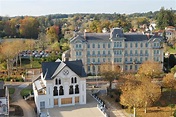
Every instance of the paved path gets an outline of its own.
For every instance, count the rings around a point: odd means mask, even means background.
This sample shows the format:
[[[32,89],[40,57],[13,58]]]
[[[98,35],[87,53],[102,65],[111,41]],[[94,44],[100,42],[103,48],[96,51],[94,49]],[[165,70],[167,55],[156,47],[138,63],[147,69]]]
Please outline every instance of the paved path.
[[[36,115],[33,108],[21,97],[20,92],[22,89],[23,88],[19,86],[15,86],[15,92],[12,97],[12,103],[11,104],[15,105],[19,105],[23,110],[24,116],[22,117],[36,117]]]
[[[108,97],[105,95],[100,97],[102,98],[100,99],[103,99],[107,105],[108,109],[110,113],[110,117],[128,117],[129,116],[118,104],[113,101],[115,100],[111,101],[110,102],[110,97]]]

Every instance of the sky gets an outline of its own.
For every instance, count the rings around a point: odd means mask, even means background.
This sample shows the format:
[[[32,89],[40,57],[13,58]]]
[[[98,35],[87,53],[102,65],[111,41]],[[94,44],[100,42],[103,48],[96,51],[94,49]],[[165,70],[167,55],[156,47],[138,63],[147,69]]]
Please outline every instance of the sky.
[[[123,14],[123,13],[127,14],[136,13],[142,13],[152,11],[158,11],[163,7],[167,9],[173,8],[171,9],[176,10],[176,0],[0,0],[0,16],[11,16],[9,17],[16,16],[27,16],[25,15],[32,16],[37,16],[53,14],[63,14],[84,13],[118,13]]]

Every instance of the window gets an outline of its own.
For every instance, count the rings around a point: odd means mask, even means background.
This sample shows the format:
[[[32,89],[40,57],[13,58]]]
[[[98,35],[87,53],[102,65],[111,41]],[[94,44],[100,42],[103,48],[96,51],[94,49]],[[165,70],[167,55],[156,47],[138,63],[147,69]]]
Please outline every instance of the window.
[[[59,91],[59,95],[64,95],[64,93],[63,86],[60,86]]]
[[[105,55],[105,51],[103,51],[103,55]]]
[[[108,48],[110,48],[110,43],[108,43]]]
[[[146,43],[145,46],[148,47],[148,43]]]
[[[100,62],[100,58],[98,58],[98,64]]]
[[[92,48],[95,48],[95,44],[94,45],[93,43]]]
[[[98,55],[100,55],[100,51],[98,51]]]
[[[114,42],[114,48],[118,47],[122,47],[122,42]]]
[[[132,70],[132,65],[130,65],[130,70]]]
[[[122,58],[114,58],[114,62],[122,62]]]
[[[148,55],[148,50],[145,50],[145,55]]]
[[[95,62],[95,58],[94,57],[92,62],[94,63]]]
[[[58,85],[58,79],[56,77],[55,81],[55,85]]]
[[[77,83],[77,78],[75,76],[74,81],[74,83]]]
[[[131,57],[130,60],[131,63],[133,61]]]
[[[103,42],[103,48],[105,48],[105,44]]]
[[[115,50],[114,53],[114,55],[122,55],[122,50]]]
[[[140,62],[143,62],[143,58],[141,56],[140,58]]]
[[[133,53],[131,49],[130,51],[130,55],[133,55]]]
[[[98,44],[98,48],[100,48],[100,44]]]
[[[143,51],[141,49],[140,51],[140,55],[143,55]]]
[[[128,66],[126,64],[125,66],[125,70],[128,70]]]
[[[93,50],[92,55],[95,55],[95,51],[94,52]]]
[[[138,68],[137,64],[136,66],[135,64],[135,70],[139,69]]]
[[[90,58],[88,58],[87,61],[87,63],[90,63]]]
[[[73,86],[71,85],[69,88],[69,94],[74,94],[73,90]]]
[[[90,44],[87,44],[87,48],[90,48]]]
[[[79,94],[79,86],[77,84],[75,87],[75,94]]]
[[[135,50],[135,55],[138,55],[138,50]]]
[[[90,66],[88,66],[87,70],[88,68],[88,73],[90,70]]]
[[[131,49],[133,46],[133,44],[131,42],[130,45]]]
[[[53,92],[53,96],[58,96],[58,90],[56,86],[55,85]]]
[[[59,84],[61,84],[61,79],[59,79]]]
[[[103,58],[103,62],[106,62],[105,59],[106,58]]]
[[[71,79],[71,82],[73,85],[74,81],[73,76]]]
[[[43,108],[45,108],[45,101],[41,101],[43,102],[40,102],[40,106],[41,110]]]
[[[140,44],[141,48],[143,47],[143,43]]]
[[[110,55],[110,51],[108,51],[108,55]]]
[[[128,51],[126,49],[125,51],[125,55],[128,55]]]
[[[137,48],[138,47],[138,43],[135,43],[135,47]]]
[[[90,51],[87,51],[87,55],[90,55]]]
[[[129,61],[128,60],[128,58],[125,58],[125,62]]]

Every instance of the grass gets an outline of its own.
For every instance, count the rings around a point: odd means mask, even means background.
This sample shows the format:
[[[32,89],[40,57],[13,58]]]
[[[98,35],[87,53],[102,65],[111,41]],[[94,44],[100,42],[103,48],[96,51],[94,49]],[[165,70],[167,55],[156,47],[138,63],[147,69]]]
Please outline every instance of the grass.
[[[29,95],[32,91],[32,89],[24,88],[26,89],[22,89],[20,93],[20,94],[22,97],[25,96]]]
[[[15,88],[9,88],[9,93],[10,95],[14,94],[15,90]]]

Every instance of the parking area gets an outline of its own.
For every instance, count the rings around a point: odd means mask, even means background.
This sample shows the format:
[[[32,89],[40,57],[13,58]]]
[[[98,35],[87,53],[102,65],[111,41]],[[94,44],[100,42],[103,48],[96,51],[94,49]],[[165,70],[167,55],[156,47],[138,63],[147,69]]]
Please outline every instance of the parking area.
[[[52,109],[45,109],[41,111],[45,113],[47,113],[48,112],[50,116],[51,117],[104,117],[103,113],[97,108],[97,101],[94,99],[87,93],[87,104],[83,105],[68,106],[64,107],[56,107]]]

